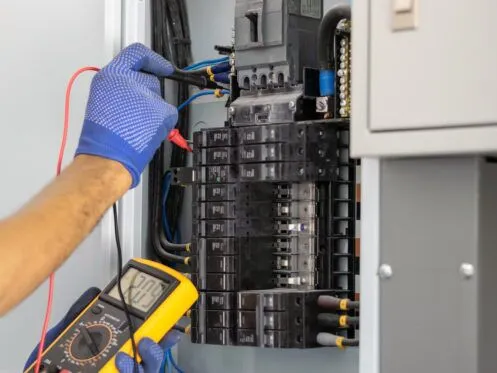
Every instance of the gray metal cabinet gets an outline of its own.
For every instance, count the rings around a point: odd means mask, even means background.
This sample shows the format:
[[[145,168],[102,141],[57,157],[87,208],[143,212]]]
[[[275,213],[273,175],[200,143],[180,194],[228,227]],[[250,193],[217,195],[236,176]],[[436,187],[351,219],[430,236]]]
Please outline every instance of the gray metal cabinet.
[[[464,153],[489,152],[497,149],[497,75],[494,70],[497,62],[497,36],[493,19],[497,11],[497,3],[485,0],[464,1],[438,0],[371,0],[353,2],[353,88],[352,141],[353,153],[359,156],[374,155],[445,154],[457,152]]]

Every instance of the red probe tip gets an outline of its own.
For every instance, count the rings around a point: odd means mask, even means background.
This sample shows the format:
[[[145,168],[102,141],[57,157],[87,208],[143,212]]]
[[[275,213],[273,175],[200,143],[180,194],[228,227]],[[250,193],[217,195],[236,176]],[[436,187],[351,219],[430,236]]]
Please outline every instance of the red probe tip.
[[[173,129],[169,134],[167,138],[168,138],[169,141],[173,143],[179,147],[188,151],[188,152],[192,152],[192,150],[188,143],[180,133],[178,129]]]

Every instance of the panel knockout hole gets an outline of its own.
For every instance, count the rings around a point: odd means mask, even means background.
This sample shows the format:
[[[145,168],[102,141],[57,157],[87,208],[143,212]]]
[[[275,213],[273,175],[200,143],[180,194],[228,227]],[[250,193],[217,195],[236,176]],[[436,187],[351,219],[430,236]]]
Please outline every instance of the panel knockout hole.
[[[303,341],[303,339],[301,335],[299,335],[296,337],[296,341],[299,343],[302,343]]]
[[[298,296],[295,300],[296,305],[301,305],[301,298],[299,297]]]
[[[301,317],[297,317],[295,320],[296,325],[301,325],[302,323],[302,319]]]

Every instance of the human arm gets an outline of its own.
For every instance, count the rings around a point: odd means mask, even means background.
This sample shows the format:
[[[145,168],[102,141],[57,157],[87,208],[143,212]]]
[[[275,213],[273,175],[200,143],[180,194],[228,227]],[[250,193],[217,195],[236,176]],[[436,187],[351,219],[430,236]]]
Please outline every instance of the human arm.
[[[124,50],[108,65],[99,72],[93,80],[82,132],[74,161],[49,185],[15,215],[0,222],[0,270],[2,274],[0,281],[0,316],[6,313],[39,286],[48,275],[62,264],[91,230],[107,209],[131,187],[138,185],[142,172],[167,134],[175,125],[177,118],[177,109],[166,103],[160,95],[159,79],[153,75],[166,76],[173,70],[169,63],[142,45],[134,44]]]
[[[10,218],[0,222],[0,266],[2,274],[0,278],[0,315],[3,315],[27,296],[67,259],[80,242],[87,236],[108,208],[128,190],[132,182],[131,176],[123,166],[117,162],[93,156],[82,155],[77,157],[67,169],[18,212]]]

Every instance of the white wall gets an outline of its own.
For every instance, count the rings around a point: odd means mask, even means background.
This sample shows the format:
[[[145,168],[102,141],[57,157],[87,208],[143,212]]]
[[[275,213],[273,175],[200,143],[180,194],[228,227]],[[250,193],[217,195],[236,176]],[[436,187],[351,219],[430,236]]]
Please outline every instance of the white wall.
[[[18,208],[54,176],[62,126],[65,87],[70,76],[78,68],[87,65],[102,66],[112,56],[112,47],[109,43],[114,36],[105,28],[113,22],[112,18],[105,19],[105,7],[114,1],[107,0],[27,0],[23,1],[0,1],[0,177],[2,193],[0,193],[0,218],[4,218]],[[70,305],[84,290],[93,285],[103,286],[111,276],[108,241],[108,223],[105,230],[99,227],[56,274],[55,297],[52,321],[56,322],[64,315]],[[25,360],[39,338],[46,301],[47,288],[45,284],[12,312],[0,320],[0,372],[20,372]],[[69,141],[65,161],[66,165],[72,158],[81,126],[88,89],[92,72],[80,78],[75,85],[73,94]]]

